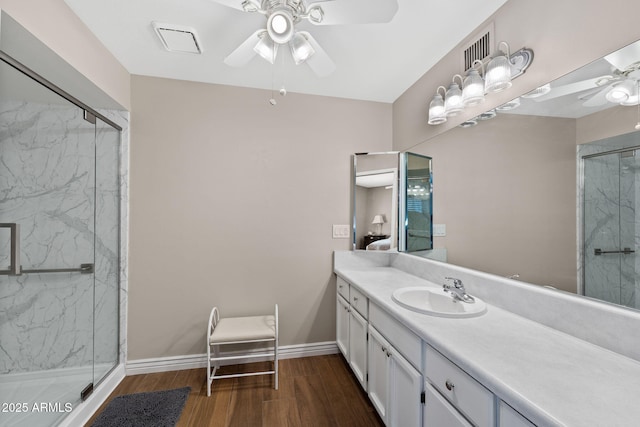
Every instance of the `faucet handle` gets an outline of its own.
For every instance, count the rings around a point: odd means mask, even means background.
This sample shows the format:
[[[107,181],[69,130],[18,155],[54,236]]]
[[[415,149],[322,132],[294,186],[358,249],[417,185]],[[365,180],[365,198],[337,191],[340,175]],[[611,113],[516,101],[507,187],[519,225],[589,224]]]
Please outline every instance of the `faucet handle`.
[[[451,280],[453,283],[454,287],[459,289],[464,287],[463,286],[462,280],[456,278],[450,277],[445,277],[445,280]]]

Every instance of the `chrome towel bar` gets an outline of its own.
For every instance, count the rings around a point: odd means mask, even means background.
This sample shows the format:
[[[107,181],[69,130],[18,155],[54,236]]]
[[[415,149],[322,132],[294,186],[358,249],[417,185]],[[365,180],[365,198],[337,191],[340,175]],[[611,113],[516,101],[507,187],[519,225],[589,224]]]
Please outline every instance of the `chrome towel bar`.
[[[630,254],[635,253],[635,250],[631,250],[631,249],[627,247],[622,250],[618,250],[604,251],[600,248],[596,248],[594,251],[594,255],[598,256],[604,254],[610,254],[619,253],[627,255]]]
[[[24,273],[66,273],[79,272],[85,274],[94,273],[94,263],[89,263],[81,264],[79,268],[40,269],[22,269],[20,262],[20,226],[16,223],[0,223],[0,228],[10,228],[10,265],[8,270],[0,270],[0,275],[5,275],[18,276]]]

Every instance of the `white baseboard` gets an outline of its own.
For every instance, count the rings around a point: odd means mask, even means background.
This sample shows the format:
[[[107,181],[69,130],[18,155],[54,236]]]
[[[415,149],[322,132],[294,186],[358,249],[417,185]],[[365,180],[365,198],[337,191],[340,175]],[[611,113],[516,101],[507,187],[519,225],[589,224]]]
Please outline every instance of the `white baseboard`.
[[[68,416],[64,418],[58,427],[72,427],[85,425],[102,404],[125,377],[125,364],[119,364],[110,374],[101,381],[90,396],[71,411]]]
[[[170,357],[131,360],[126,362],[126,375],[132,375],[180,370],[203,368],[207,366],[207,354],[198,354]],[[284,346],[279,346],[279,359],[297,358],[324,355],[339,353],[335,340],[330,342],[325,342]],[[269,360],[264,357],[257,357],[249,359],[230,359],[224,364],[238,364],[255,362]],[[239,352],[221,352],[221,356],[230,356],[239,355]],[[254,352],[261,352],[257,348]]]

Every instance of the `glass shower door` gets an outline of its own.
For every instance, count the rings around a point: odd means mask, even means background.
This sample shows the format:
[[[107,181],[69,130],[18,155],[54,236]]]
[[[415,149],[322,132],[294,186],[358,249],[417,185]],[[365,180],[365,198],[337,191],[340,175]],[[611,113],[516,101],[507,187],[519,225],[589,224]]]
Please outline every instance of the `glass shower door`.
[[[95,121],[82,110],[5,63],[0,61],[0,224],[0,271],[0,393],[2,401],[12,405],[0,414],[0,425],[49,426],[68,414],[81,399],[81,392],[93,382],[94,293],[96,176],[95,171]]]
[[[637,201],[640,200],[640,163],[635,150],[623,151],[593,156],[584,159],[583,182],[583,209],[584,215],[583,254],[584,294],[601,300],[636,308],[640,308],[636,283],[638,257],[635,252],[635,242],[640,239],[636,230],[636,213],[638,209]]]

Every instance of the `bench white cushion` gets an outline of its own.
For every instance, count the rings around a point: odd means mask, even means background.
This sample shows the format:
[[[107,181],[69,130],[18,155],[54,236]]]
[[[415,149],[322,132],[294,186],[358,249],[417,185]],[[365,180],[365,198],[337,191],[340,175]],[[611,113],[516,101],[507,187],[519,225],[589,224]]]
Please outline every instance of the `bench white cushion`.
[[[209,338],[210,344],[221,344],[231,342],[258,340],[275,339],[275,316],[271,315],[265,316],[242,317],[230,318],[224,318],[219,321]]]

